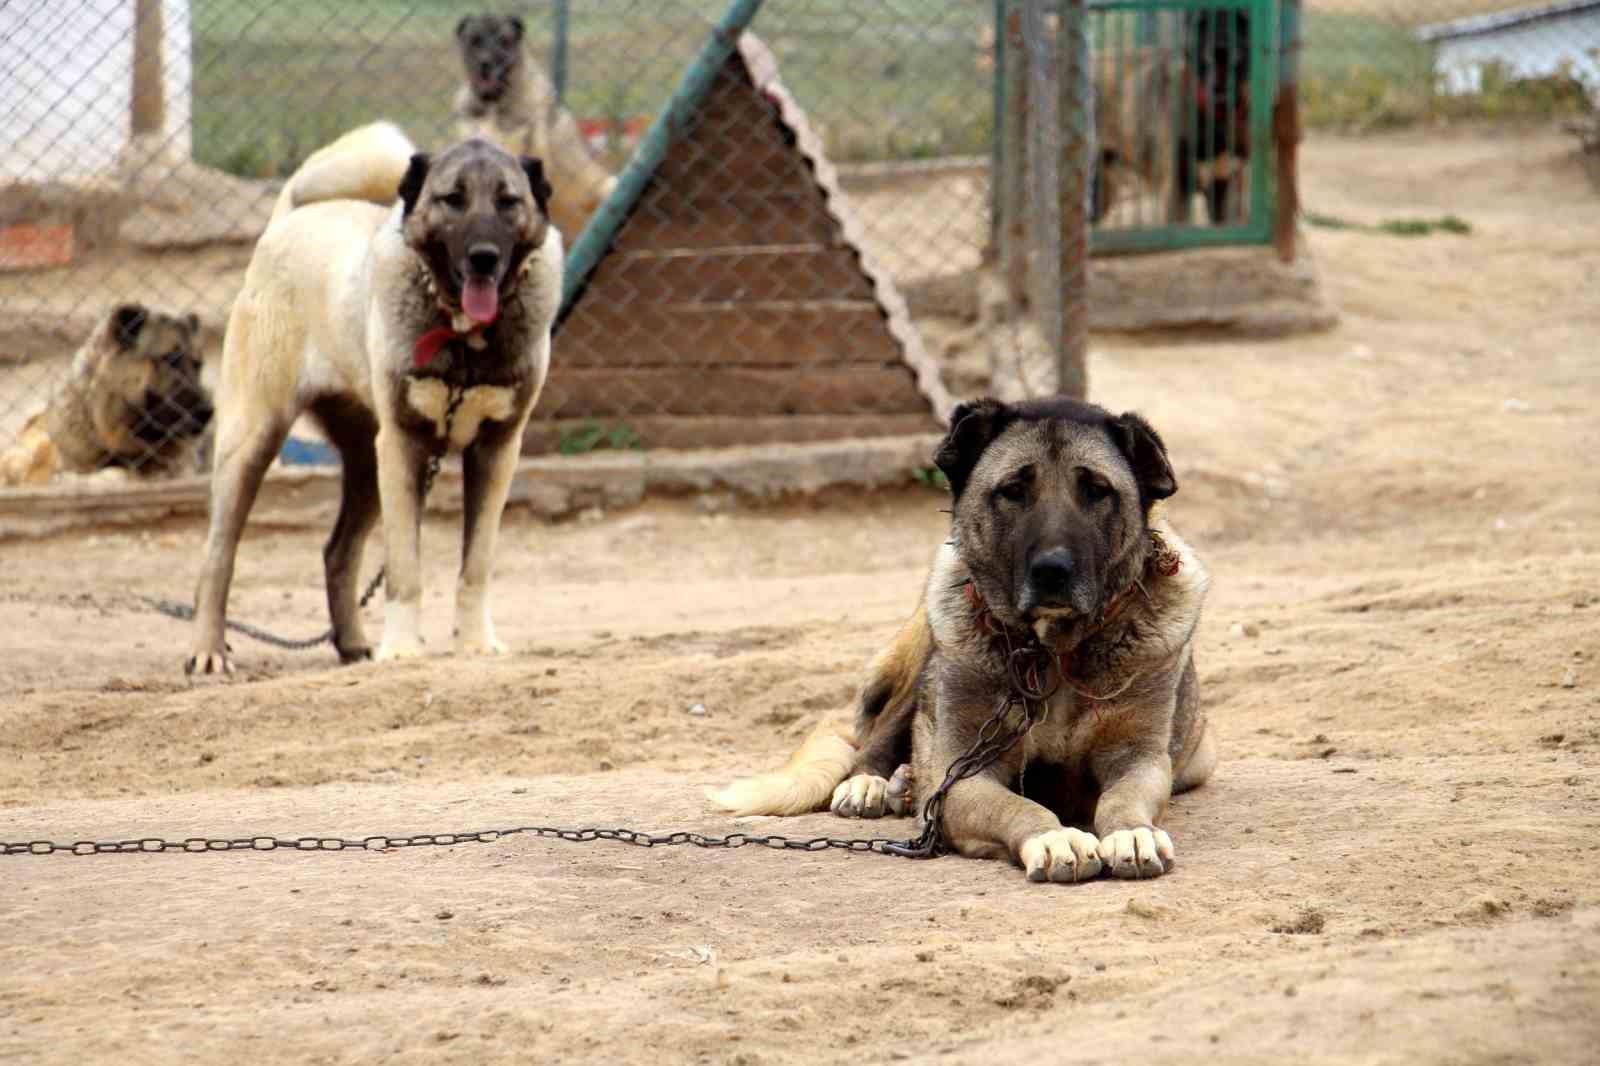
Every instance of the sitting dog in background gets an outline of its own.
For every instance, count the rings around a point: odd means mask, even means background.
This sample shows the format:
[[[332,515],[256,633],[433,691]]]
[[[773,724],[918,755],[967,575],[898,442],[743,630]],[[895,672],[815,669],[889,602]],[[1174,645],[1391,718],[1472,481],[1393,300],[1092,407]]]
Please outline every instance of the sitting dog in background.
[[[1154,47],[1115,51],[1100,51],[1094,56],[1096,157],[1091,197],[1091,222],[1101,222],[1114,206],[1126,203],[1143,188],[1164,213],[1174,196],[1172,157],[1177,128],[1170,52]],[[1137,220],[1145,225],[1160,223],[1159,213]]]
[[[1250,17],[1245,10],[1203,10],[1186,11],[1183,21],[1188,48],[1184,88],[1187,99],[1177,151],[1177,211],[1174,221],[1190,220],[1190,199],[1196,191],[1202,193],[1212,225],[1245,223],[1250,153]]]
[[[13,445],[0,459],[0,485],[42,485],[59,472],[86,474],[117,467],[142,477],[165,477],[197,473],[196,444],[212,418],[212,403],[201,381],[198,316],[151,309],[135,302],[115,307],[75,354],[68,377],[44,409],[27,420]]]
[[[489,585],[499,526],[527,423],[548,371],[551,327],[561,291],[562,241],[546,215],[551,192],[538,159],[512,157],[484,140],[465,141],[434,157],[416,153],[393,126],[382,124],[353,131],[307,161],[309,169],[290,179],[279,212],[257,244],[231,316],[221,363],[209,533],[196,596],[195,631],[186,671],[232,670],[223,634],[226,600],[241,533],[265,473],[298,415],[311,414],[341,456],[343,486],[339,514],[323,555],[334,646],[345,663],[371,656],[356,600],[365,541],[381,514],[386,550],[386,614],[379,659],[419,655],[421,586],[419,539],[427,461],[450,449],[461,452],[464,534],[456,603],[455,647],[466,654],[503,652],[490,619]],[[360,200],[363,190],[386,187],[386,207]],[[349,183],[342,196],[334,175]]]
[[[482,137],[514,155],[541,158],[553,184],[559,191],[551,205],[551,219],[568,243],[576,241],[588,219],[615,187],[615,179],[591,154],[572,116],[557,100],[554,85],[524,45],[524,22],[517,16],[482,15],[465,17],[458,23],[455,36],[467,80],[457,96],[455,108],[456,135],[460,138]]]
[[[830,804],[843,817],[879,817],[923,801],[1017,692],[1015,648],[1038,670],[1035,725],[975,775],[956,782],[946,794],[939,829],[951,849],[972,857],[1010,857],[1035,881],[1082,881],[1107,870],[1117,877],[1159,877],[1176,861],[1172,840],[1160,827],[1170,796],[1205,782],[1216,764],[1216,745],[1199,705],[1192,643],[1209,578],[1197,558],[1160,514],[1158,504],[1177,490],[1163,441],[1142,418],[1062,398],[1006,405],[988,399],[958,406],[934,459],[952,486],[952,536],[938,552],[918,610],[868,672],[853,728],[824,721],[782,771],[736,782],[713,798],[738,814],[795,814]]]

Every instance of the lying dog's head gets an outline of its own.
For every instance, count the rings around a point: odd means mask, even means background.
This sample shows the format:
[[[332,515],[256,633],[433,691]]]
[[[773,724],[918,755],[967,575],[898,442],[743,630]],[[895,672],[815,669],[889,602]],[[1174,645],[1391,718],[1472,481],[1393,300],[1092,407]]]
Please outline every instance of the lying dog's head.
[[[1084,630],[1140,574],[1149,550],[1149,521],[1151,505],[1176,493],[1176,481],[1160,436],[1137,414],[1113,415],[1097,406],[1063,398],[1009,405],[986,399],[958,406],[934,458],[952,489],[954,545],[978,590],[997,619],[1010,627],[1033,629],[1043,639],[1069,641]]]
[[[177,315],[130,303],[115,307],[79,356],[92,365],[81,368],[89,384],[86,399],[90,409],[90,420],[103,440],[96,442],[118,462],[136,466],[170,447],[186,443],[203,432],[214,414],[210,398],[201,381],[201,365],[198,353],[200,322],[194,313]]]
[[[521,18],[515,15],[484,14],[462,18],[456,28],[456,41],[469,87],[474,96],[487,103],[495,103],[505,94],[522,60],[524,28]]]
[[[539,159],[513,157],[485,140],[473,139],[455,145],[435,158],[422,154],[414,155],[398,189],[403,206],[403,231],[406,242],[425,261],[443,306],[452,311],[460,309],[479,324],[489,324],[499,316],[500,298],[514,286],[528,256],[543,245],[549,229],[548,205],[552,192]]]

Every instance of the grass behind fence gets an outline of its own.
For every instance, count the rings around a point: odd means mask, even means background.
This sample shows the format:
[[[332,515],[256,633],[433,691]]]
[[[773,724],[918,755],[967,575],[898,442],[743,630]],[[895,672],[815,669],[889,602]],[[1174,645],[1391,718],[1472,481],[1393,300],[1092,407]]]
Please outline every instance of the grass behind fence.
[[[334,5],[317,0],[194,0],[194,145],[199,161],[251,177],[285,176],[315,148],[355,125],[382,117],[397,121],[425,146],[438,147],[450,141],[449,112],[460,78],[452,31],[460,16],[484,10],[482,0],[365,0]],[[979,34],[989,18],[990,4],[974,0],[776,0],[757,16],[753,28],[775,52],[784,81],[810,114],[836,160],[897,159],[986,153],[991,133],[991,78],[980,62]],[[1400,20],[1313,9],[1306,12],[1301,101],[1306,124],[1313,127],[1373,129],[1451,117],[1533,117],[1574,113],[1584,108],[1582,93],[1564,80],[1517,84],[1488,71],[1482,95],[1452,98],[1436,92],[1429,51]],[[574,4],[570,25],[568,104],[577,115],[616,121],[657,112],[700,45],[725,0],[594,0]],[[542,1],[524,12],[536,56],[549,56],[550,4]]]

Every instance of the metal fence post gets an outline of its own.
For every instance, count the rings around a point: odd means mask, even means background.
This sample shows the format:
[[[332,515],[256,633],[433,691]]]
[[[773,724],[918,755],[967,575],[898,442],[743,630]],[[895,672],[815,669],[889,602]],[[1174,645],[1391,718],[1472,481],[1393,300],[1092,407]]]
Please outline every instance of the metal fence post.
[[[1008,319],[1015,320],[1028,302],[1027,292],[1029,261],[1027,205],[1028,55],[1022,31],[1022,12],[1012,5],[997,31],[997,48],[1002,43],[1010,54],[1003,86],[1005,108],[1002,121],[1000,166],[996,173],[1002,275],[1004,279]]]
[[[1089,314],[1088,305],[1088,261],[1091,189],[1093,182],[1094,136],[1094,107],[1086,0],[1062,0],[1058,37],[1062,71],[1060,82],[1060,200],[1058,290],[1060,324],[1057,345],[1059,392],[1084,400],[1088,392],[1087,359]]]
[[[1276,209],[1273,232],[1273,242],[1280,260],[1290,263],[1295,255],[1296,225],[1299,207],[1297,154],[1302,135],[1298,100],[1299,70],[1302,45],[1300,31],[1300,0],[1281,0],[1279,14],[1279,85],[1273,113],[1273,135],[1276,151]]]
[[[134,135],[161,133],[165,125],[164,44],[164,17],[162,0],[135,0],[134,55],[132,78],[131,131]]]
[[[1058,119],[1059,75],[1054,36],[1047,32],[1045,12],[1046,0],[1025,0],[1023,30],[1029,60],[1030,84],[1028,117],[1033,245],[1032,279],[1034,283],[1034,310],[1044,350],[1060,357],[1062,334],[1062,297],[1060,267],[1060,128]]]

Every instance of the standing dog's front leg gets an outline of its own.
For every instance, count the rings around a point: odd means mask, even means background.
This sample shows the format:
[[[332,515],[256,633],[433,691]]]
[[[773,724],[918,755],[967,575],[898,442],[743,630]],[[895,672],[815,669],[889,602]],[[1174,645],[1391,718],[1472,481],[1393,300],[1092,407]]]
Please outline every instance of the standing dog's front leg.
[[[1101,786],[1094,822],[1101,860],[1112,875],[1123,878],[1152,878],[1169,871],[1175,863],[1175,850],[1169,835],[1156,824],[1163,819],[1172,790],[1171,762],[1164,737],[1140,737],[1130,743],[1096,752],[1092,758],[1092,769]]]
[[[426,460],[424,449],[417,441],[392,422],[380,426],[376,441],[380,496],[385,543],[385,610],[384,633],[376,658],[382,660],[416,656],[422,653],[419,625],[421,594],[420,527],[422,506],[421,481]]]
[[[527,418],[527,414],[513,422],[490,422],[482,425],[475,440],[463,452],[463,552],[456,597],[455,648],[461,654],[502,654],[508,649],[496,636],[490,612],[489,585],[500,523],[520,453],[522,434]]]

